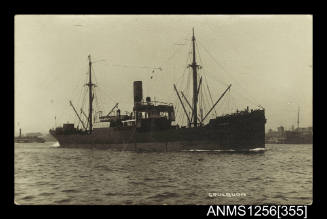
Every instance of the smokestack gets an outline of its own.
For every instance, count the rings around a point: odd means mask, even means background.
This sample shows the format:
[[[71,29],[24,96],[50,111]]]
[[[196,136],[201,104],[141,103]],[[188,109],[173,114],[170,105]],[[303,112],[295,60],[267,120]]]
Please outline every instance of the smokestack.
[[[21,127],[19,130],[19,137],[21,137]]]
[[[142,81],[134,81],[133,85],[134,89],[134,106],[138,103],[140,103],[142,101],[143,97]]]

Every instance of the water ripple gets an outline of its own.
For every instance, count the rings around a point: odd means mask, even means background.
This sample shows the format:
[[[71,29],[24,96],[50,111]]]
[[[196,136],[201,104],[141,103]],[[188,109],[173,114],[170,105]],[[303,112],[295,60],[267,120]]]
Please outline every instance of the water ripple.
[[[259,149],[249,152],[238,153],[231,151],[195,151],[160,153],[146,153],[136,152],[73,148],[59,148],[52,143],[38,144],[23,144],[15,145],[15,202],[22,204],[54,204],[58,205],[75,204],[122,204],[126,205],[135,204],[210,204],[214,203],[225,204],[267,203],[280,204],[306,204],[312,202],[312,145],[268,145],[265,150]],[[245,193],[246,197],[210,197],[209,193],[223,194],[236,192]]]

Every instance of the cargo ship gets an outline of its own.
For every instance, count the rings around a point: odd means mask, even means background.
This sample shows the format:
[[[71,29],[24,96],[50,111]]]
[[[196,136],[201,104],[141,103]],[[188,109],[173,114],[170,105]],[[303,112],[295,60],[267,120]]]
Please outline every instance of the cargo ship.
[[[22,136],[21,129],[19,129],[19,136],[17,137],[15,137],[15,142],[18,143],[44,143],[45,141],[46,140],[37,136]]]
[[[172,86],[182,107],[184,115],[187,119],[187,123],[185,126],[173,125],[175,121],[175,108],[173,104],[156,101],[152,101],[150,97],[143,98],[143,86],[142,81],[133,81],[133,98],[134,105],[131,113],[124,115],[121,114],[117,103],[107,115],[98,115],[99,122],[105,124],[104,127],[93,127],[93,103],[94,95],[93,91],[95,85],[92,81],[92,62],[90,54],[88,57],[89,71],[87,87],[88,87],[88,115],[83,112],[84,120],[82,118],[82,108],[80,115],[70,100],[70,104],[83,128],[75,127],[75,123],[66,123],[61,127],[57,127],[49,130],[50,134],[56,138],[61,147],[104,148],[108,149],[132,151],[171,151],[224,150],[247,151],[252,149],[265,147],[265,125],[266,121],[264,108],[252,109],[247,108],[227,115],[217,116],[208,120],[210,114],[218,103],[231,88],[231,83],[224,91],[216,102],[212,104],[211,108],[204,114],[203,109],[198,107],[199,93],[202,81],[202,77],[198,78],[198,71],[201,67],[196,60],[195,37],[193,28],[192,41],[192,61],[188,66],[192,71],[193,80],[192,99],[192,106],[182,91],[179,92],[175,84]]]

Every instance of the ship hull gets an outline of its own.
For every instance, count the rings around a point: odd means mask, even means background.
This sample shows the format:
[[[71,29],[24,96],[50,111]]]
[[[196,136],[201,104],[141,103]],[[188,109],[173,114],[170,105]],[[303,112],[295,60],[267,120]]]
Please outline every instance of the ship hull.
[[[252,147],[227,147],[223,145],[219,145],[209,142],[204,141],[200,141],[192,142],[184,141],[182,142],[167,142],[165,143],[161,142],[133,143],[111,144],[71,144],[60,146],[63,148],[74,148],[97,149],[109,149],[117,151],[126,151],[147,152],[169,152],[192,151],[236,151],[245,152],[256,148]]]
[[[58,141],[61,147],[98,148],[133,151],[174,151],[197,150],[233,150],[244,151],[256,148],[265,148],[265,130],[264,123],[261,124],[238,126],[236,127],[228,126],[217,128],[200,127],[194,128],[187,128],[169,129],[164,131],[142,132],[138,132],[135,127],[105,128],[94,129],[92,134],[66,134],[58,135],[53,132],[49,131]]]

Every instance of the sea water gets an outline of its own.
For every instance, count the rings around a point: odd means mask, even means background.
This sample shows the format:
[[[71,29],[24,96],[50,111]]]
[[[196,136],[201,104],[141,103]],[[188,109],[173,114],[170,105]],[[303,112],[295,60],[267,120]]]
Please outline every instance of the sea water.
[[[241,153],[233,151],[204,151],[198,150],[178,152],[142,152],[71,148],[61,148],[58,143],[52,142],[44,143],[16,143],[14,153],[14,199],[16,204],[49,205],[117,205],[160,205],[165,204],[172,205],[195,204],[296,204],[303,205],[312,203],[312,145],[299,145],[267,144],[265,150],[259,149]]]

